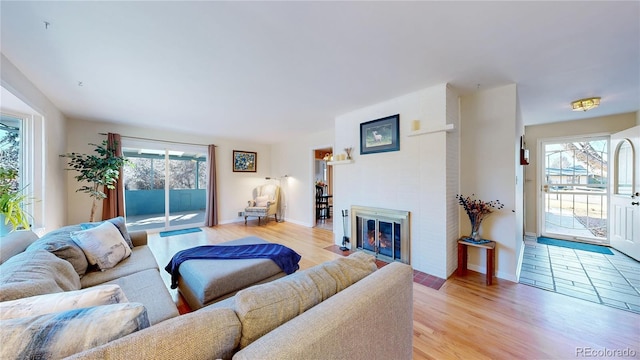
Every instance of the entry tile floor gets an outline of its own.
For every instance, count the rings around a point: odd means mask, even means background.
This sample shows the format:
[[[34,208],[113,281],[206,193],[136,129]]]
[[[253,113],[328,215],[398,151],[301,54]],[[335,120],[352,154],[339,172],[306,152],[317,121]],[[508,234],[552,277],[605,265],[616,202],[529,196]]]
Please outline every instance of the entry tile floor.
[[[640,262],[633,259],[611,248],[614,255],[609,255],[536,243],[535,237],[527,237],[519,283],[525,284],[562,294],[613,307],[622,309],[636,313],[640,313]]]

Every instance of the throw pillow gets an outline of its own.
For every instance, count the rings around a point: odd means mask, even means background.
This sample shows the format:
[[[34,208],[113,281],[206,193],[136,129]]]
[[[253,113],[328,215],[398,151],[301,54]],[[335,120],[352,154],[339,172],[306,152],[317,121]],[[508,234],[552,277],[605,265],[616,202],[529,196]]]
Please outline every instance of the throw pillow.
[[[76,244],[81,247],[87,258],[89,264],[97,265],[100,270],[104,270],[112,268],[124,259],[131,255],[131,249],[126,242],[114,224],[110,222],[105,222],[96,227],[89,229],[71,233],[71,237]]]
[[[268,196],[257,196],[255,202],[256,200],[256,207],[266,207],[268,206],[269,198]]]
[[[0,337],[2,341],[0,348],[0,359],[54,359],[63,358],[74,354],[109,342],[150,326],[146,310],[141,303],[124,303],[77,309],[31,317],[5,320],[0,320]]]
[[[108,285],[102,285],[80,290],[40,295],[9,301],[0,302],[0,320],[34,316],[81,308],[103,305],[122,303],[129,302],[119,285],[115,284]]]
[[[0,301],[7,301],[37,295],[58,292],[76,290],[80,289],[80,279],[73,267],[68,261],[59,258],[45,250],[35,250],[21,253],[11,258],[0,266]]]
[[[129,233],[127,229],[126,224],[124,217],[120,216],[112,219],[104,220],[112,223],[116,226],[123,237],[131,249],[134,247]],[[96,227],[102,224],[105,221],[96,222],[84,223],[80,224],[81,230],[85,230]]]
[[[14,231],[2,237],[2,243],[0,254],[0,265],[6,261],[10,258],[22,252],[35,241],[38,240],[38,236],[33,232],[29,230],[24,230],[20,231]]]
[[[374,257],[361,252],[356,252],[348,257],[336,259],[293,274],[268,283],[253,286],[238,292],[235,296],[234,306],[236,313],[242,324],[242,336],[240,342],[240,348],[244,348],[267,333],[304,312],[340,291],[370,274],[377,269]]]
[[[40,249],[45,250],[53,254],[59,258],[63,259],[71,263],[77,274],[81,277],[87,272],[88,264],[86,257],[83,251],[70,237],[71,232],[81,230],[80,225],[74,225],[70,226],[67,226],[57,229],[46,234],[41,238],[29,246],[26,251],[30,251]]]

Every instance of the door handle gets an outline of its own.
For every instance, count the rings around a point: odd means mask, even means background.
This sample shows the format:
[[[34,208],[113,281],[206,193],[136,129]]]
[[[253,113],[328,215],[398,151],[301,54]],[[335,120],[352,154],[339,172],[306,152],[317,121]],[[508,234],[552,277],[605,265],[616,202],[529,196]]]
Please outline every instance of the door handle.
[[[640,202],[631,202],[631,205],[634,205],[639,206],[640,204]]]
[[[632,200],[633,199],[640,196],[640,192],[637,192],[633,194],[631,196]]]

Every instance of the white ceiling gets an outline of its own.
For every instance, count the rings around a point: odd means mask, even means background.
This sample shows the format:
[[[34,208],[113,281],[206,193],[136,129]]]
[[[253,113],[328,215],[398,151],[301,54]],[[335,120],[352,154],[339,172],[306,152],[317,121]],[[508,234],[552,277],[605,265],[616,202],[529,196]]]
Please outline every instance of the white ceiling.
[[[640,107],[640,2],[585,1],[553,2],[150,2],[26,2],[1,1],[1,51],[68,117],[162,127],[195,133],[273,143],[303,134],[332,128],[337,115],[437,84],[450,83],[462,94],[516,82],[522,118],[527,125],[637,111]],[[591,96],[602,96],[601,106],[586,113],[569,111],[569,101]]]

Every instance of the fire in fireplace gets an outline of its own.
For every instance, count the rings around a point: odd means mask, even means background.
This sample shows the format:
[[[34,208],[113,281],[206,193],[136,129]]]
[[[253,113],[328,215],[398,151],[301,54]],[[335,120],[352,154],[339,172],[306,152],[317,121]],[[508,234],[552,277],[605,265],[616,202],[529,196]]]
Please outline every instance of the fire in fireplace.
[[[356,239],[356,249],[371,253],[382,260],[389,261],[398,261],[409,264],[410,245],[409,228],[409,212],[358,206],[353,206],[351,210],[352,216],[352,239]]]

